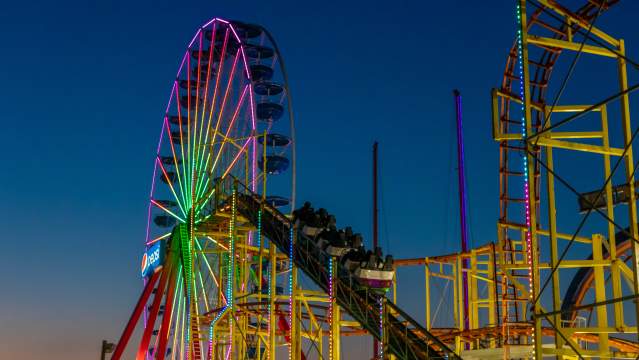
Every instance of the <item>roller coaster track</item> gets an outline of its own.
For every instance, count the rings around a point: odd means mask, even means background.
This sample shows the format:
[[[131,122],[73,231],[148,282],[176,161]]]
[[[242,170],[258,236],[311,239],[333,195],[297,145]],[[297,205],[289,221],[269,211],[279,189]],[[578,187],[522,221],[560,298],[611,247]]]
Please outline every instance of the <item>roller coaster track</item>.
[[[400,308],[386,297],[352,289],[347,282],[338,278],[333,280],[334,295],[338,304],[367,331],[378,340],[386,340],[386,350],[401,359],[462,359],[441,341],[429,332]],[[292,259],[296,266],[301,270],[319,287],[328,294],[330,277],[328,269],[320,259],[314,247],[308,245],[311,240],[296,230],[290,219],[279,211],[262,200],[261,196],[249,191],[236,180],[237,202],[237,213],[257,227],[259,219],[258,215],[261,209],[261,228],[265,237],[269,239],[282,253],[290,255],[291,229],[296,238],[293,244]],[[380,298],[383,308],[383,327],[387,336],[380,335]],[[217,193],[216,199],[222,194]]]

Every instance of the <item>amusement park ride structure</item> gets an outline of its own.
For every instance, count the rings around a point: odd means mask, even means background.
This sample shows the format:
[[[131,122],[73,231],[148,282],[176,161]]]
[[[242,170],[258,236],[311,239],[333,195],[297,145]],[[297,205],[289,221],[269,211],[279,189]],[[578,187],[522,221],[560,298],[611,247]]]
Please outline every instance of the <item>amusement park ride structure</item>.
[[[492,135],[499,144],[499,215],[496,241],[453,254],[412,259],[387,260],[377,270],[359,265],[350,273],[341,253],[333,252],[318,239],[327,227],[317,227],[318,236],[295,208],[295,133],[291,99],[283,59],[272,36],[261,26],[215,18],[200,28],[189,44],[178,71],[164,117],[155,162],[142,273],[145,287],[111,358],[162,359],[340,359],[342,337],[372,335],[378,345],[375,358],[400,359],[638,358],[637,328],[639,283],[637,277],[637,218],[633,145],[638,131],[630,122],[630,95],[639,85],[628,86],[627,65],[638,65],[626,56],[624,41],[599,30],[595,21],[619,0],[590,0],[575,9],[550,0],[517,0],[512,23],[517,24],[515,42],[508,56],[501,88],[492,90]],[[579,57],[600,57],[615,63],[617,88],[605,100],[592,104],[558,104]],[[397,305],[397,267],[423,267],[425,322],[417,321]],[[562,53],[575,54],[554,98],[549,101],[551,75]],[[452,313],[440,315],[432,306],[446,296],[453,300]],[[393,274],[389,289],[363,274]],[[586,193],[571,184],[574,179],[591,181]],[[436,283],[446,283],[450,293],[434,291]],[[576,203],[582,215],[575,223],[574,218]],[[577,201],[565,201],[568,193]],[[439,325],[447,315],[447,326]]]

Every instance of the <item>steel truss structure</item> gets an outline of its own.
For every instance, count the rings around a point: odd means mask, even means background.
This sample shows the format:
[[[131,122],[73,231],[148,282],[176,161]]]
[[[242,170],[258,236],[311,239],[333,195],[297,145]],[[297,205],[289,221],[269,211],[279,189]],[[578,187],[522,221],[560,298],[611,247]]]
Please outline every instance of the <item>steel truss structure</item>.
[[[517,37],[509,55],[501,87],[492,91],[492,136],[499,143],[500,215],[497,225],[497,241],[462,253],[396,261],[397,266],[424,266],[426,329],[466,359],[549,358],[574,359],[595,358],[636,359],[639,355],[639,342],[637,338],[638,309],[637,252],[636,165],[632,150],[639,130],[631,124],[630,97],[639,85],[628,85],[628,66],[638,64],[627,57],[623,39],[615,38],[596,26],[597,19],[619,1],[613,0],[590,1],[574,11],[556,1],[538,0],[516,0]],[[567,104],[561,100],[580,58],[601,64],[600,83],[590,83],[591,88],[581,89],[580,94],[599,93],[606,83],[606,96],[596,103],[580,102]],[[448,315],[448,326],[442,325],[441,292],[432,291],[436,282],[450,284],[443,293],[453,299],[452,313]],[[565,73],[556,83],[553,98],[549,98],[553,70]],[[462,295],[466,291],[470,306],[465,309]],[[563,65],[559,60],[561,53],[564,60],[573,60]],[[468,281],[464,290],[463,274],[467,274]]]

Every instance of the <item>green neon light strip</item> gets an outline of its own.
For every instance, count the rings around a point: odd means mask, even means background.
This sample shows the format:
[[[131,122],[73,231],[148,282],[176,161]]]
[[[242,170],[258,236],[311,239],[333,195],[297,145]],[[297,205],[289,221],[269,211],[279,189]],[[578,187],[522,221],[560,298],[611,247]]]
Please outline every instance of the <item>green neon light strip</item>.
[[[192,278],[191,278],[193,267],[192,268],[191,247],[189,237],[187,232],[187,228],[186,224],[178,224],[180,243],[180,247],[181,245],[184,278],[187,285],[186,288],[186,294],[188,299],[192,298],[191,297],[191,290]]]
[[[185,222],[185,220],[157,202],[156,200],[152,199],[151,201],[154,205],[172,216],[181,222]]]

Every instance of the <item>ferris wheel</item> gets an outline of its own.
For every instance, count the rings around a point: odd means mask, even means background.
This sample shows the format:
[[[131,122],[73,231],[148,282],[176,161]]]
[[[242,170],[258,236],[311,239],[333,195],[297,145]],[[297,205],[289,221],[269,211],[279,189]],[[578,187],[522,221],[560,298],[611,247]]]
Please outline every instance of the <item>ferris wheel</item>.
[[[290,175],[276,177],[270,184],[278,194],[270,197],[270,202],[289,209],[294,205],[295,161],[294,130],[290,99],[282,60],[271,37],[262,27],[238,22],[230,22],[216,18],[201,27],[190,42],[180,64],[176,78],[171,87],[170,98],[164,115],[154,166],[150,198],[146,246],[171,235],[165,230],[190,217],[196,222],[206,214],[201,211],[216,182],[229,175],[239,178],[254,191],[265,192],[265,175]]]
[[[199,28],[189,43],[180,63],[175,80],[170,87],[170,97],[161,121],[161,130],[155,155],[141,271],[146,287],[136,309],[138,317],[144,315],[145,323],[156,328],[144,330],[136,354],[137,359],[151,358],[192,359],[211,358],[214,346],[211,337],[202,329],[209,329],[230,299],[226,289],[233,280],[230,269],[232,261],[225,253],[231,245],[216,236],[216,229],[205,221],[215,212],[209,206],[217,185],[229,178],[238,179],[253,192],[261,195],[267,203],[285,213],[291,213],[295,202],[295,146],[294,123],[284,64],[272,36],[261,26],[215,18]],[[112,358],[120,358],[135,326],[130,322],[137,317],[135,311]],[[180,261],[168,262],[163,259],[169,247],[175,247],[173,254],[182,254]],[[252,278],[242,282],[242,286],[253,287],[262,280]],[[156,270],[164,264],[174,269],[164,269],[162,277]],[[250,232],[247,244],[254,242]],[[180,251],[180,247],[189,247],[188,251]]]

